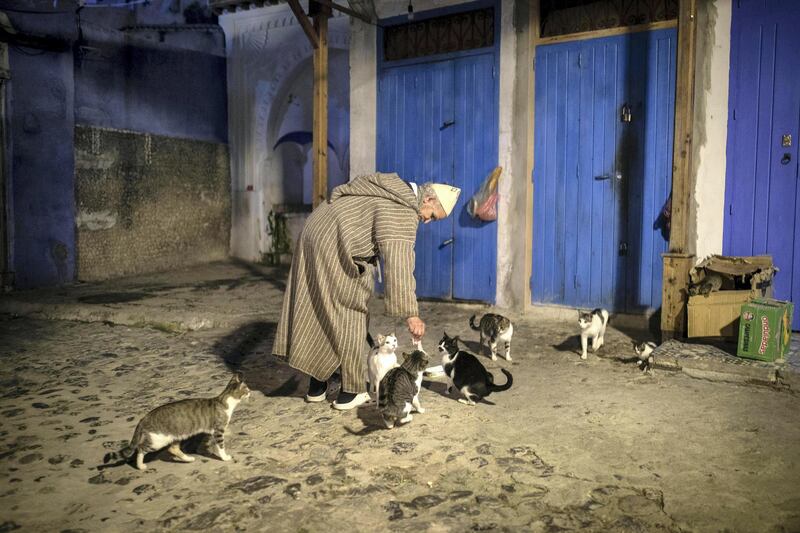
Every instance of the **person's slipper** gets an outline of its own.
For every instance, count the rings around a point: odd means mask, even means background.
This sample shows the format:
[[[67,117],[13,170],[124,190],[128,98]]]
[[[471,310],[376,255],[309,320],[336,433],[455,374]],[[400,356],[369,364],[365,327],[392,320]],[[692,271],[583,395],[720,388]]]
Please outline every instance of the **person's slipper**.
[[[307,394],[305,397],[305,401],[309,403],[317,403],[322,402],[326,399],[326,395],[327,391],[324,391],[320,394],[316,395],[312,396],[313,395]]]
[[[350,410],[371,400],[368,393],[364,392],[356,394],[351,400],[347,398],[352,395],[348,393],[340,393],[340,397],[333,402],[332,407],[338,410]],[[342,394],[346,395],[344,399],[341,396]]]
[[[324,401],[326,397],[328,385],[327,382],[320,381],[310,377],[309,387],[306,395],[305,396],[305,401],[309,403],[318,403]]]

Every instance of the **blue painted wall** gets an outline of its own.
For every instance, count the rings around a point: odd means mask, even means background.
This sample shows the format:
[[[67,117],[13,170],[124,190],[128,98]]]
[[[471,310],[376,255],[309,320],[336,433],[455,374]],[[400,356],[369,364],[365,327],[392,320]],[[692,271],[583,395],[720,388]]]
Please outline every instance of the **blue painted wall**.
[[[74,124],[74,101],[73,64],[71,52],[52,52],[11,46],[9,52],[11,75],[8,108],[10,123],[11,183],[9,189],[12,200],[11,229],[11,265],[15,272],[15,286],[19,288],[59,284],[73,280],[75,269],[74,187],[74,161],[73,146]],[[38,20],[24,26],[29,31],[71,38],[66,30],[75,19],[69,15],[59,15],[60,19]]]
[[[79,50],[75,58],[75,119],[77,123],[107,128],[123,129],[160,135],[216,142],[227,142],[227,94],[225,57],[191,50],[157,47],[141,39],[123,39],[121,34],[86,30],[87,48]]]
[[[15,288],[23,288],[62,284],[75,279],[75,197],[74,126],[80,124],[214,142],[227,142],[227,96],[225,59],[221,48],[217,54],[159,46],[111,29],[98,29],[98,16],[91,24],[84,21],[80,41],[74,12],[43,15],[8,13],[17,31],[57,37],[69,43],[65,51],[57,52],[10,46],[11,77],[8,106],[10,127],[9,150],[12,157],[10,168],[10,262],[15,272]]]

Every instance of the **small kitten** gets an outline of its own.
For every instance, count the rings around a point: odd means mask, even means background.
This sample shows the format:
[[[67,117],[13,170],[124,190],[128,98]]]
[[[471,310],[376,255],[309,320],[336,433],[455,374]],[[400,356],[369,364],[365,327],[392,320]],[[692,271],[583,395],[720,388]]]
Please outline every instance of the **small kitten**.
[[[400,366],[392,369],[387,372],[381,383],[378,401],[378,408],[387,428],[392,428],[397,423],[406,423],[412,420],[411,410],[421,413],[425,412],[420,403],[419,396],[422,379],[422,374],[428,363],[427,355],[418,349],[409,354],[403,353],[404,361]]]
[[[709,293],[719,291],[723,284],[723,276],[716,272],[709,272],[704,278],[695,284],[692,284],[688,289],[688,295],[708,295]]]
[[[646,372],[651,369],[651,366],[654,360],[652,353],[657,346],[654,342],[646,342],[639,344],[634,343],[634,350],[638,358],[638,365],[643,372]]]
[[[492,357],[492,360],[497,360],[497,346],[499,341],[504,342],[504,356],[507,361],[511,361],[510,347],[511,339],[513,335],[513,325],[508,318],[498,314],[487,313],[481,318],[478,327],[474,322],[476,315],[472,316],[469,321],[471,329],[480,332],[480,341],[481,353],[483,353],[484,339],[488,339]]]
[[[379,386],[380,382],[389,370],[398,366],[396,351],[398,344],[397,337],[393,334],[387,335],[378,335],[376,344],[370,351],[367,356],[368,381],[370,386],[370,394],[376,401],[379,396]]]
[[[449,337],[445,332],[439,346],[444,371],[448,378],[448,395],[455,387],[465,398],[459,398],[459,402],[469,405],[473,405],[491,393],[507,390],[512,386],[513,380],[512,374],[505,369],[501,369],[508,379],[504,385],[495,385],[493,375],[485,369],[478,359],[472,354],[458,348],[459,337]]]
[[[104,464],[113,461],[126,462],[136,453],[136,467],[140,470],[146,469],[144,458],[146,453],[157,451],[168,445],[171,453],[181,462],[193,462],[195,458],[184,453],[180,448],[180,441],[202,433],[212,434],[216,447],[215,453],[224,461],[229,461],[233,458],[225,452],[224,445],[224,433],[229,423],[234,410],[241,400],[250,397],[250,390],[242,380],[242,373],[236,373],[218,397],[185,399],[165,404],[154,409],[144,416],[138,424],[128,446],[119,451],[106,454],[104,458]]]
[[[608,311],[604,309],[594,309],[592,312],[586,312],[578,311],[578,322],[582,332],[580,333],[582,350],[581,359],[587,359],[587,339],[592,336],[592,349],[594,353],[604,344],[604,335],[608,321],[609,315]]]

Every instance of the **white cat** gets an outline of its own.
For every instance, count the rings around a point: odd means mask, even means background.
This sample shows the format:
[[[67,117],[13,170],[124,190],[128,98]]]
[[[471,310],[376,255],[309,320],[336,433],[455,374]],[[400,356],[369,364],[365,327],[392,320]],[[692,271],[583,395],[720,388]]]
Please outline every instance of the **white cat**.
[[[595,309],[589,312],[578,311],[579,317],[578,322],[581,329],[580,337],[582,350],[581,359],[587,359],[587,348],[588,338],[592,336],[592,349],[594,353],[604,344],[604,335],[608,321],[609,315],[608,311],[604,309]]]
[[[380,382],[389,370],[399,366],[396,354],[398,343],[396,336],[393,333],[388,335],[378,335],[376,343],[367,356],[367,363],[368,379],[370,387],[370,394],[376,401],[379,397],[379,388]]]

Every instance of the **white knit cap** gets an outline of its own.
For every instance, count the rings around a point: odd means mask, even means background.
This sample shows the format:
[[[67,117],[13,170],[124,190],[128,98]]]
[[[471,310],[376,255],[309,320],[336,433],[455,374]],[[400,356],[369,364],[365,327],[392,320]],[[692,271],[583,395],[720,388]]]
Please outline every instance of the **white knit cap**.
[[[456,204],[461,191],[461,189],[444,184],[434,183],[430,185],[436,194],[439,201],[447,216],[449,216]]]

